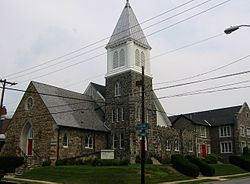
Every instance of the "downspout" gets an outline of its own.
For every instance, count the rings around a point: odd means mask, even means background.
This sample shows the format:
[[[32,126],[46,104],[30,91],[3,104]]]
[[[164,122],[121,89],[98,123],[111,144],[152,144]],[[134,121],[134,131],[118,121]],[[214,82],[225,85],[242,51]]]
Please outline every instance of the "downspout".
[[[59,142],[60,134],[60,128],[61,128],[59,125],[58,131],[57,144],[57,160],[59,160],[59,156],[60,146]]]

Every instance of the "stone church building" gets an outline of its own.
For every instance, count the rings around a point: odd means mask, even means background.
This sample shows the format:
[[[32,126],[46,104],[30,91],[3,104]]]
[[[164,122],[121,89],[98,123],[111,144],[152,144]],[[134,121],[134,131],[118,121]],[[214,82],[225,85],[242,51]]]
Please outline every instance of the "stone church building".
[[[136,82],[142,80],[142,66],[145,66],[145,122],[150,125],[146,139],[145,147],[149,154],[157,154],[165,159],[176,153],[189,154],[195,154],[200,157],[210,153],[214,153],[220,156],[221,160],[226,159],[229,155],[241,153],[243,146],[250,146],[250,129],[249,108],[247,104],[240,106],[227,108],[226,110],[213,110],[213,113],[207,114],[211,111],[178,116],[169,118],[166,114],[152,87],[152,76],[150,68],[150,52],[151,48],[128,1],[122,12],[117,24],[107,45],[107,69],[105,86],[94,83],[90,83],[83,94],[32,81],[29,85],[14,115],[6,132],[5,144],[2,150],[2,154],[10,154],[25,155],[29,163],[34,166],[39,166],[45,160],[57,161],[58,159],[100,157],[101,152],[112,151],[115,159],[126,159],[135,164],[135,159],[140,153],[140,146],[141,138],[135,126],[141,123],[142,119],[141,87]]]

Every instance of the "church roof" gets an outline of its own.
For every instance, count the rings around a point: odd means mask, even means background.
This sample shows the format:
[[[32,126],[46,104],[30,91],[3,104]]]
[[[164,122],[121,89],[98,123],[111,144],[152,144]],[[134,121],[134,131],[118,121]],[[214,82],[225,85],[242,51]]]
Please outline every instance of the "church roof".
[[[96,88],[96,90],[100,92],[100,93],[105,99],[106,95],[106,87],[102,85],[91,82],[91,85]]]
[[[170,120],[173,124],[179,117],[183,116],[193,122],[194,124],[208,126],[220,126],[234,124],[235,122],[235,116],[240,110],[242,106],[241,104],[240,106],[236,106],[224,108],[217,109],[199,112],[197,112],[185,114],[174,116],[169,117]]]
[[[89,130],[102,131],[107,132],[108,130],[104,124],[105,119],[104,118],[104,113],[90,96],[75,92],[67,90],[53,86],[32,81],[31,82],[37,91],[54,120],[57,125],[61,126],[77,128]]]
[[[125,41],[132,40],[137,43],[140,44],[145,47],[151,49],[150,45],[149,45],[145,36],[141,28],[140,24],[139,24],[135,15],[128,1],[126,4],[126,5],[123,10],[116,26],[108,43],[106,47],[111,47],[114,45],[121,43]]]

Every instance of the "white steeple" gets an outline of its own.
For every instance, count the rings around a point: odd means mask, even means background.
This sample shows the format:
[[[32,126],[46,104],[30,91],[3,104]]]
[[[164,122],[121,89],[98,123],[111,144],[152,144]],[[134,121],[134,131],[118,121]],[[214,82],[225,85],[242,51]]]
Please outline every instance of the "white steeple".
[[[150,71],[150,52],[151,48],[147,41],[147,40],[142,30],[130,5],[128,0],[123,10],[116,26],[108,43],[106,47],[107,51],[107,72],[106,77],[113,75],[130,70],[135,70],[133,71],[141,72],[141,65],[145,65],[145,75],[151,76]]]

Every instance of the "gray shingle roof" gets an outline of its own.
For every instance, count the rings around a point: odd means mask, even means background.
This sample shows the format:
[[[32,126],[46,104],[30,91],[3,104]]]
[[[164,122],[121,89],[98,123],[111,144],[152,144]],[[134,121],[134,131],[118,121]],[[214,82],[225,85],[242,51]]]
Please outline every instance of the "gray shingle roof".
[[[48,109],[51,115],[55,121],[57,125],[62,126],[91,130],[100,131],[104,131],[104,132],[108,131],[104,124],[104,114],[102,110],[96,110],[97,105],[90,96],[67,90],[49,85],[31,81],[32,83],[39,94],[45,105]],[[45,94],[51,94],[49,95],[43,95]]]
[[[190,120],[195,124],[207,126],[219,126],[233,124],[235,123],[235,114],[239,112],[242,105],[238,106],[236,106],[218,109],[211,110],[199,112],[197,112],[185,114],[174,116],[169,117],[169,118],[172,124],[173,123],[177,120],[178,117],[183,116]]]
[[[151,49],[150,45],[149,45],[145,36],[141,28],[140,24],[139,24],[135,15],[128,1],[124,9],[123,10],[121,15],[116,26],[108,43],[106,47],[110,47],[121,42],[127,41],[128,40],[132,40],[138,43],[143,45],[145,47]]]
[[[91,82],[91,84],[97,91],[101,93],[101,94],[105,99],[106,95],[106,87],[102,85],[101,85]]]

